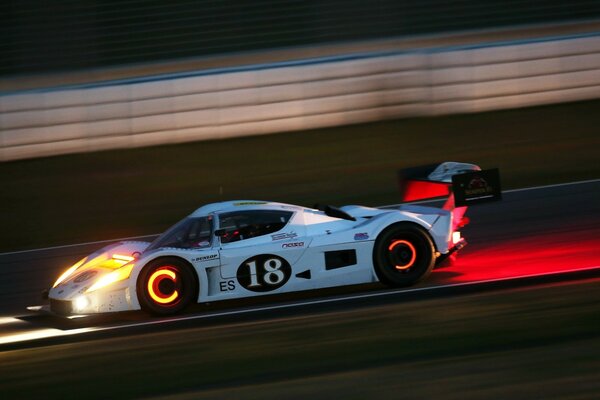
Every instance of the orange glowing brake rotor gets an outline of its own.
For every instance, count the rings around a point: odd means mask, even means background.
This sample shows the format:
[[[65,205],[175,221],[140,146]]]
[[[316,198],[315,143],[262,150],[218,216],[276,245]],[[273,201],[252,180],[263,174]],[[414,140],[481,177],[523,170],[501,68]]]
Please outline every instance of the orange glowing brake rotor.
[[[164,304],[164,305],[172,303],[179,298],[179,293],[176,288],[178,283],[178,276],[173,270],[167,267],[162,267],[152,272],[148,280],[147,289],[149,295],[153,301],[159,304]],[[173,291],[165,290],[165,280],[168,287],[172,285]],[[168,285],[169,281],[173,284]]]
[[[404,240],[394,240],[387,249],[392,252],[399,246],[405,246],[409,249],[406,250],[411,252],[411,257],[409,261],[403,264],[396,264],[395,267],[398,270],[406,270],[413,266],[415,262],[416,258],[416,250],[413,244],[408,241]]]

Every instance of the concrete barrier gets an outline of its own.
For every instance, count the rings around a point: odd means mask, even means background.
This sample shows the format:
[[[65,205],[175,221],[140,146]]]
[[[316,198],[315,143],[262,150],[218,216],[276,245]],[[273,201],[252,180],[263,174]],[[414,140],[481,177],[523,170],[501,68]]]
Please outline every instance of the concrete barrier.
[[[281,63],[187,73],[21,92],[0,94],[0,160],[4,161],[69,153],[144,146],[299,130],[410,116],[466,113],[587,99],[600,97],[600,33],[529,41],[516,41],[469,46],[421,49],[406,51],[340,56],[288,63]]]

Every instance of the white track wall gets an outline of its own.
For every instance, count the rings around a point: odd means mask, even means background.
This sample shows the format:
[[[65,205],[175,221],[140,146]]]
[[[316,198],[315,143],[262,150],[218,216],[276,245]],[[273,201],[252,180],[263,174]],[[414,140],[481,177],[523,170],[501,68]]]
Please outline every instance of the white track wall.
[[[150,79],[103,83],[0,95],[0,161],[118,148],[124,148],[290,131],[402,117],[472,112],[587,99],[600,97],[600,35],[585,36],[467,47],[416,50],[391,54],[365,54],[354,57],[341,57],[294,63],[284,63],[193,74],[163,76]]]

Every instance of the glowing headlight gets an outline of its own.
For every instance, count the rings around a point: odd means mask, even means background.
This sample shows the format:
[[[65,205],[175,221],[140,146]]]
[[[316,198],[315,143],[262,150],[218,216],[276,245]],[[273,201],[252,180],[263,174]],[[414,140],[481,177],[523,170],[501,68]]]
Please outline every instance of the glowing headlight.
[[[87,257],[82,259],[65,271],[56,281],[53,286],[53,288],[57,286],[71,275],[86,261]]]
[[[87,289],[86,293],[92,292],[112,284],[119,281],[125,280],[129,277],[134,266],[134,264],[130,263],[105,275],[99,279],[88,289]]]
[[[90,303],[88,298],[86,296],[82,295],[74,299],[73,304],[74,309],[76,312],[81,311],[87,307]]]

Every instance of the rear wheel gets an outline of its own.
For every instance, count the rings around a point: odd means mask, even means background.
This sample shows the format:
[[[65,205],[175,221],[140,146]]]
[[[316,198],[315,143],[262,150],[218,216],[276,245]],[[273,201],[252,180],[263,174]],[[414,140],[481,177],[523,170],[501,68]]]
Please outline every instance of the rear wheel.
[[[412,285],[425,278],[429,275],[435,264],[435,249],[432,241],[428,234],[420,227],[411,223],[398,223],[389,227],[380,234],[375,243],[373,258],[376,273],[380,281],[391,286],[407,286]]]
[[[137,287],[138,299],[143,310],[158,315],[165,315],[174,314],[182,310],[189,305],[197,294],[198,287],[194,273],[189,265],[181,259],[175,258],[162,258],[150,262],[141,272],[137,282]]]

